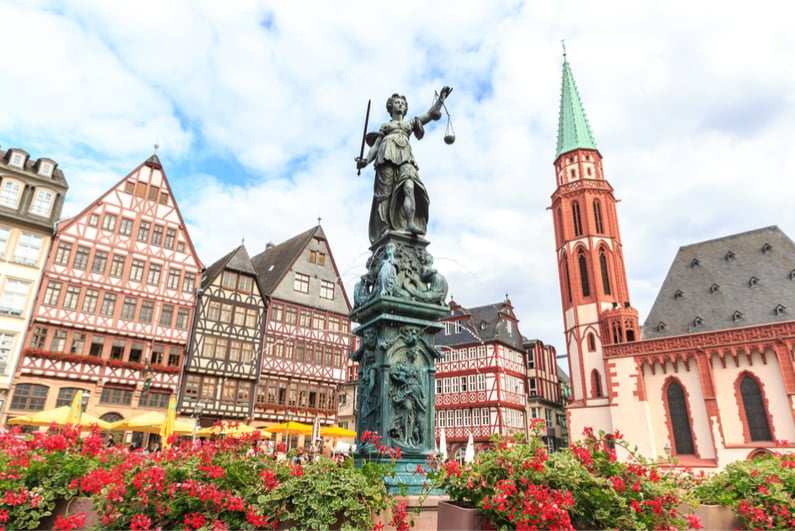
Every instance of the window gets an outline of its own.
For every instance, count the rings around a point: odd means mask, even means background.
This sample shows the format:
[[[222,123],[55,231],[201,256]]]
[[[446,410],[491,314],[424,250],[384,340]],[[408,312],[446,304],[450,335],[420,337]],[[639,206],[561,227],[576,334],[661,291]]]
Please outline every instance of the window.
[[[590,296],[590,290],[588,278],[588,273],[586,257],[584,252],[581,249],[578,254],[578,260],[581,283],[582,291],[583,296],[586,297]]]
[[[213,357],[215,352],[216,338],[212,336],[205,336],[202,346],[201,351],[201,355],[205,357]]]
[[[73,333],[72,344],[70,348],[70,353],[78,355],[83,355],[85,350],[85,345],[87,336],[83,333]]]
[[[73,263],[73,268],[81,270],[85,270],[87,266],[90,252],[90,248],[81,246],[78,246],[76,254]]]
[[[311,312],[302,310],[300,313],[300,317],[299,326],[302,328],[309,328],[311,325]]]
[[[179,285],[181,273],[179,269],[169,269],[167,281],[167,288],[175,290],[179,289]]]
[[[66,266],[69,262],[71,256],[72,244],[65,242],[60,242],[57,248],[54,260],[54,264],[62,265]]]
[[[126,341],[121,339],[114,339],[112,345],[110,352],[110,359],[115,360],[122,360],[126,346]]]
[[[310,251],[309,258],[309,263],[315,263],[319,265],[325,265],[325,259],[326,255],[323,253],[314,250]]]
[[[172,324],[173,318],[173,313],[174,307],[171,305],[164,304],[161,311],[160,322],[160,326],[171,328]]]
[[[10,161],[10,165],[15,166],[19,168],[23,168],[27,157],[23,153],[12,151]]]
[[[242,346],[241,361],[249,363],[253,360],[253,350],[254,346],[250,343],[243,343]]]
[[[159,285],[161,273],[161,266],[156,264],[150,264],[148,273],[147,278],[147,284],[155,286]]]
[[[145,391],[140,394],[139,407],[146,407],[160,409],[167,409],[171,394],[169,392]]]
[[[2,188],[0,188],[0,206],[11,208],[16,208],[21,190],[21,186],[18,182],[6,179],[4,178]]]
[[[108,254],[107,252],[97,250],[95,251],[94,258],[91,269],[92,272],[100,274],[104,274],[107,262]]]
[[[257,310],[252,308],[246,309],[245,326],[249,328],[254,328],[257,324],[257,314],[258,314]]]
[[[740,391],[746,420],[751,441],[773,441],[770,429],[764,402],[759,384],[753,377],[747,375],[741,380],[740,387]]]
[[[686,399],[683,388],[677,382],[673,381],[669,384],[666,394],[668,404],[670,422],[673,432],[674,444],[676,455],[691,455],[695,454]]]
[[[199,393],[199,389],[201,381],[201,377],[197,375],[188,375],[186,379],[185,390],[185,397],[194,400],[198,399]]]
[[[125,297],[124,300],[123,307],[122,305],[121,319],[128,320],[133,320],[137,304],[137,299],[130,297]]]
[[[159,187],[151,185],[150,185],[148,193],[148,199],[151,201],[156,201],[158,200],[159,192]]]
[[[224,271],[222,275],[222,287],[232,290],[236,289],[237,279],[237,274],[230,271]]]
[[[176,237],[176,229],[166,229],[166,234],[165,238],[164,247],[169,249],[173,249]]]
[[[320,293],[320,297],[324,299],[330,300],[334,300],[334,283],[325,280],[321,280]]]
[[[64,298],[63,307],[65,309],[72,310],[76,309],[79,298],[80,297],[81,289],[79,286],[69,285],[66,290],[66,293]]]
[[[103,219],[102,228],[105,230],[112,232],[115,230],[117,220],[117,216],[113,214],[108,214],[106,213]]]
[[[139,315],[139,322],[144,322],[148,323],[152,321],[152,319],[154,308],[154,301],[142,301],[141,307]]]
[[[5,314],[15,316],[21,316],[26,301],[31,283],[12,279],[8,279],[0,299],[0,314]]]
[[[59,298],[62,285],[60,282],[49,281],[45,290],[45,294],[43,299],[42,304],[48,306],[57,306]]]
[[[243,293],[252,293],[253,278],[241,275],[238,282],[238,290]]]
[[[182,291],[190,293],[194,291],[196,280],[196,275],[193,273],[187,273],[187,271],[184,275]]]
[[[99,223],[99,215],[97,214],[91,214],[89,218],[89,223],[88,221],[89,226],[93,227],[97,227]]]
[[[64,330],[56,330],[54,333],[52,342],[51,347],[51,351],[56,352],[65,352],[66,348],[66,344],[67,332]]]
[[[595,352],[596,350],[596,341],[595,336],[593,333],[589,332],[588,337],[588,348],[589,352]]]
[[[181,356],[181,349],[177,347],[172,347],[169,349],[168,366],[173,367],[178,367],[180,362]]]
[[[180,329],[188,329],[188,323],[190,310],[186,308],[179,308],[178,310],[175,328]]]
[[[121,255],[114,255],[112,260],[110,269],[109,276],[117,278],[121,278],[123,275],[124,269],[126,262],[126,257]]]
[[[152,352],[150,358],[150,363],[153,365],[162,365],[165,351],[165,347],[161,345],[154,345],[152,348]]]
[[[611,291],[607,263],[606,252],[603,247],[600,252],[600,258],[599,256],[601,274],[603,286],[603,291],[605,295],[610,295]]]
[[[46,399],[49,390],[46,386],[34,384],[17,384],[10,406],[11,409],[30,411],[40,411],[44,409]]]
[[[89,356],[100,358],[104,347],[104,337],[98,336],[93,336],[89,351]]]
[[[230,343],[229,354],[229,359],[233,361],[240,361],[241,355],[242,346],[241,342],[233,339]]]
[[[233,320],[235,325],[242,326],[245,324],[245,313],[246,309],[241,307],[237,307],[234,311],[234,316]]]
[[[297,309],[293,307],[285,307],[285,324],[294,325],[297,323]]]
[[[76,392],[81,389],[69,387],[66,387],[59,390],[55,406],[56,407],[70,406]]]
[[[599,200],[595,199],[593,202],[594,215],[595,221],[595,229],[597,234],[603,234],[604,232],[603,224],[602,219],[601,205]]]
[[[133,228],[134,220],[129,218],[122,218],[119,228],[119,235],[130,236]]]
[[[137,240],[143,242],[148,242],[149,240],[150,227],[151,225],[150,223],[145,221],[141,221],[138,230],[137,236]]]
[[[300,292],[305,293],[309,293],[309,276],[299,273],[295,273],[294,280],[294,290]]]
[[[602,397],[603,395],[602,387],[601,376],[598,371],[594,369],[591,374],[592,397]]]
[[[133,259],[129,277],[129,281],[135,281],[140,282],[143,277],[143,273],[145,266],[145,262],[141,260],[137,260]]]
[[[151,244],[154,245],[160,246],[162,242],[163,236],[164,227],[159,225],[154,225],[152,233]]]
[[[115,305],[117,297],[115,294],[109,293],[105,293],[100,310],[100,314],[104,316],[113,316],[115,309]]]
[[[132,396],[133,392],[132,389],[111,387],[105,387],[102,391],[100,399],[100,404],[107,404],[129,406],[132,404]]]
[[[43,242],[43,237],[41,236],[25,232],[21,232],[16,248],[13,260],[20,264],[34,266],[38,263],[40,253]]]
[[[233,308],[231,304],[227,304],[223,303],[221,307],[220,321],[226,323],[230,323],[232,315]]]
[[[574,231],[576,236],[582,235],[582,225],[579,204],[576,202],[572,202],[572,215]]]
[[[45,345],[48,329],[43,327],[35,327],[31,340],[30,347],[36,349],[43,349]]]
[[[312,328],[318,330],[325,330],[325,315],[318,312],[314,312],[312,319]]]
[[[0,333],[0,374],[5,374],[8,364],[15,337],[14,335],[10,334]]]
[[[485,376],[484,374],[477,374],[477,390],[480,391],[484,391],[486,387]]]
[[[128,360],[133,363],[141,363],[143,358],[143,354],[144,344],[143,342],[133,342],[130,351]]]

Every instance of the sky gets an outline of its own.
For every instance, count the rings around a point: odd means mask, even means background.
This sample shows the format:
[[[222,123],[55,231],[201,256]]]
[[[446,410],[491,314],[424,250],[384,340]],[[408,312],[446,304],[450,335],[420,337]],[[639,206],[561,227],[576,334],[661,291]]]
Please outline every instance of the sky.
[[[5,52],[0,63],[0,145],[55,160],[70,184],[63,216],[72,217],[157,151],[201,261],[208,266],[244,241],[251,256],[316,225],[319,217],[348,295],[366,268],[373,167],[357,176],[354,161],[359,152],[367,103],[371,99],[370,131],[388,119],[384,102],[394,92],[407,96],[410,117],[425,112],[443,85],[454,87],[447,104],[456,143],[443,143],[448,118],[427,125],[425,138],[412,144],[430,199],[429,249],[456,302],[468,308],[511,299],[524,336],[541,340],[565,354],[550,201],[555,186],[554,163],[564,41],[567,57],[616,198],[631,300],[643,324],[679,247],[775,224],[795,239],[795,33],[779,2],[733,3],[729,2],[535,1],[380,2],[139,0],[135,2],[0,0]]]

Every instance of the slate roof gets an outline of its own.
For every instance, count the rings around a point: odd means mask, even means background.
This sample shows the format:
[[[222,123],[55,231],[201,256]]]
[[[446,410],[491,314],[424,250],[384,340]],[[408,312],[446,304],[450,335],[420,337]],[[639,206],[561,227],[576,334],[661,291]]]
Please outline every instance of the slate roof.
[[[237,247],[208,267],[202,276],[201,287],[203,289],[208,285],[223,271],[227,269],[256,276],[256,272],[253,266],[252,262],[244,245]]]
[[[452,307],[449,313],[443,320],[448,321],[457,315],[465,315],[464,328],[462,332],[445,335],[443,330],[436,335],[435,341],[437,345],[454,346],[484,342],[500,342],[519,350],[523,350],[523,339],[518,329],[518,323],[509,300],[506,301],[467,309],[459,307]],[[508,321],[513,323],[511,327],[506,326]]]
[[[775,225],[751,231],[681,247],[676,256],[653,306],[643,326],[642,339],[649,339],[759,325],[793,320],[795,309],[795,243]]]
[[[326,236],[321,226],[318,225],[302,233],[275,246],[269,248],[253,257],[251,261],[257,274],[257,281],[263,295],[271,295],[305,248],[315,237],[325,240]]]

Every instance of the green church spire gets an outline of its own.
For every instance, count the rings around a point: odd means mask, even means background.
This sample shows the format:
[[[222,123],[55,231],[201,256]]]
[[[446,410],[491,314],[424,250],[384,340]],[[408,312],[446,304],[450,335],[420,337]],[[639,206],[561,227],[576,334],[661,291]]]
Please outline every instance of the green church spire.
[[[577,149],[591,149],[596,150],[596,143],[591,132],[576,86],[571,70],[564,54],[563,73],[559,114],[559,119],[556,158],[562,154]]]

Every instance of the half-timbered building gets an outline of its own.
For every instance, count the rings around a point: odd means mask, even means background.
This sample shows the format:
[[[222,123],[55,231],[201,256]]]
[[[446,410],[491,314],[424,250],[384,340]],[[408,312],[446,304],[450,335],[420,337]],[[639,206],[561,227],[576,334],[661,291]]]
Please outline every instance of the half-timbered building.
[[[641,331],[637,310],[631,307],[613,190],[605,177],[601,155],[597,149],[568,63],[564,58],[555,172],[557,188],[551,197],[567,351],[573,396],[567,411],[571,438],[579,438],[585,428],[623,433],[645,456],[675,456],[679,465],[704,470],[719,468],[730,462],[773,450],[778,440],[795,441],[795,322],[791,313],[795,305],[795,244],[775,226],[681,247]]]
[[[202,269],[158,156],[153,155],[81,212],[58,226],[46,265],[33,316],[25,341],[24,355],[18,366],[8,413],[12,415],[68,404],[77,388],[90,392],[88,410],[106,420],[116,420],[152,409],[166,409],[170,398],[176,391],[183,354],[188,338],[199,274]]]
[[[461,459],[471,432],[475,443],[487,443],[494,432],[506,436],[527,431],[526,358],[516,316],[508,298],[504,302],[468,309],[462,307],[454,301],[449,301],[450,310],[448,316],[442,319],[445,328],[436,335],[435,343],[445,356],[436,362],[435,384],[436,436],[438,442],[444,429],[448,447],[448,455]]]
[[[544,421],[544,433],[542,437],[550,453],[568,445],[568,441],[564,410],[566,398],[560,377],[560,369],[557,364],[557,354],[554,346],[548,345],[537,339],[525,339],[523,343],[525,354],[527,381],[527,411],[529,420],[540,419]]]
[[[289,420],[326,425],[333,423],[337,414],[337,392],[346,379],[350,334],[350,305],[327,239],[322,226],[318,225],[278,245],[269,244],[264,251],[252,258],[261,292],[269,301],[261,376],[256,395],[254,420],[257,425],[267,425]]]
[[[194,326],[187,353],[181,380],[178,409],[184,414],[201,417],[202,425],[211,425],[217,421],[235,420],[247,422],[253,418],[255,389],[262,366],[262,349],[266,303],[260,292],[255,270],[245,246],[241,245],[207,268],[201,278],[201,288],[197,295]]]
[[[12,148],[6,151],[0,151],[0,413],[4,410],[15,369],[22,350],[25,334],[31,315],[42,272],[50,246],[55,225],[60,216],[68,185],[56,162],[48,158],[31,159],[28,153],[20,149]]]

